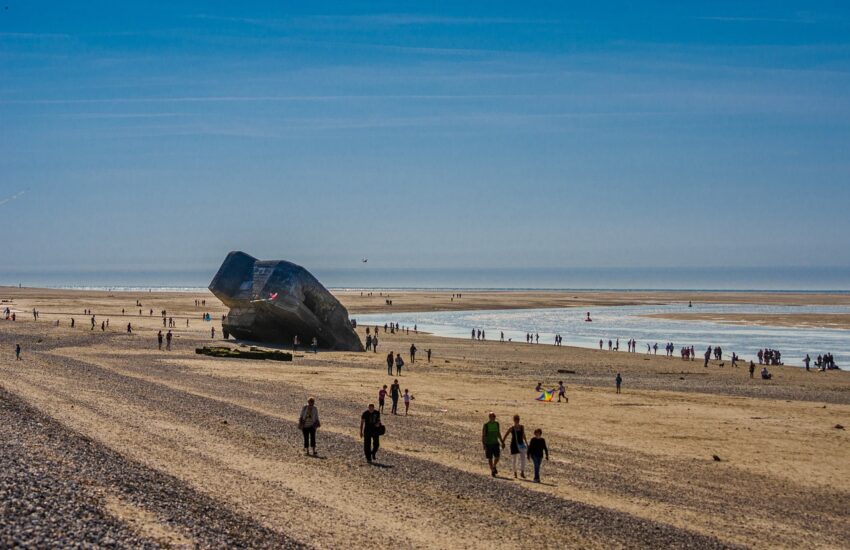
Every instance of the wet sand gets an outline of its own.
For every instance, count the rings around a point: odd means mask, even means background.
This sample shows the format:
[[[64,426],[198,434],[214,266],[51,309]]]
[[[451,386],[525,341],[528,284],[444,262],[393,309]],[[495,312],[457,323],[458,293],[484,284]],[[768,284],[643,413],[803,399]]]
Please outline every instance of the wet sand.
[[[850,293],[791,293],[757,292],[617,291],[462,291],[462,298],[453,298],[453,291],[373,291],[370,297],[367,292],[363,297],[359,291],[336,291],[335,293],[352,313],[439,311],[541,308],[641,305],[683,303],[744,304],[779,305],[850,305]],[[385,304],[386,298],[392,300],[392,306]]]
[[[93,508],[91,535],[97,539],[108,522],[116,540],[149,545],[362,547],[369,546],[505,548],[529,545],[599,548],[636,547],[847,547],[850,540],[850,442],[844,426],[850,426],[850,375],[845,372],[811,373],[795,367],[773,367],[773,381],[751,380],[746,369],[644,355],[554,346],[445,339],[423,334],[381,334],[379,353],[298,353],[291,364],[197,356],[193,348],[211,343],[206,311],[218,320],[224,309],[210,295],[97,293],[0,289],[0,298],[13,299],[17,310],[42,310],[38,323],[24,312],[17,323],[0,321],[0,386],[5,440],[19,442],[21,456],[46,457],[51,483],[67,487],[67,513],[57,509],[56,516],[76,515],[86,502]],[[514,478],[506,455],[497,479],[490,478],[480,445],[480,427],[493,409],[505,429],[512,414],[520,414],[527,429],[541,427],[553,454],[543,468],[543,485]],[[366,465],[357,432],[360,413],[382,384],[389,384],[384,358],[390,350],[406,353],[412,342],[419,348],[416,363],[405,368],[399,380],[415,396],[409,417],[386,415],[378,467]],[[295,420],[306,395],[315,395],[320,409],[319,458],[304,457]],[[178,319],[173,352],[158,352],[154,333],[162,327],[161,308]],[[569,404],[536,402],[535,383],[554,388],[560,379],[568,384]],[[493,303],[478,295],[474,303],[520,304],[520,293],[497,293]],[[435,301],[432,295],[420,294],[392,300],[412,307]],[[353,314],[377,306],[343,294]],[[624,376],[624,393],[615,395],[612,380],[618,371]],[[80,312],[88,307],[98,316],[96,331]],[[14,342],[23,344],[23,361],[14,361]],[[209,505],[218,512],[212,522],[201,519]],[[527,296],[532,304],[545,303],[543,295]],[[132,306],[138,298],[143,302],[143,316]],[[100,320],[109,317],[110,328],[101,332]],[[194,307],[195,298],[207,300],[208,307]],[[427,348],[434,350],[431,364],[424,361]],[[126,334],[126,322],[133,322],[134,334]],[[809,294],[795,299],[821,300]],[[71,313],[78,327],[68,327]]]
[[[685,321],[708,321],[725,324],[760,326],[815,328],[838,329],[850,330],[850,314],[768,314],[724,313],[670,313],[668,314],[648,314],[643,317]]]

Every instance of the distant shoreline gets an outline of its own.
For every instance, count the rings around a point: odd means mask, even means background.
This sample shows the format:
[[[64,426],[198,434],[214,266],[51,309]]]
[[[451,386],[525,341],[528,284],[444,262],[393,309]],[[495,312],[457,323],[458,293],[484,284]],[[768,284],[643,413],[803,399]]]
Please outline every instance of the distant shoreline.
[[[406,293],[415,292],[457,292],[522,293],[526,292],[567,293],[571,292],[582,293],[620,293],[721,294],[728,293],[740,295],[747,294],[763,294],[850,295],[850,289],[764,289],[754,288],[750,289],[696,288],[553,288],[521,287],[378,287],[327,286],[331,292],[396,292]],[[19,286],[18,285],[0,285],[0,289],[51,290],[93,292],[140,292],[203,293],[209,292],[206,286],[184,286],[100,285],[69,285]]]
[[[725,267],[671,268],[667,267],[553,268],[524,267],[514,268],[442,268],[386,267],[369,264],[340,268],[324,268],[303,264],[327,288],[337,291],[357,290],[372,291],[602,291],[629,292],[655,291],[708,292],[822,292],[839,293],[850,292],[850,266],[784,267]],[[0,268],[0,285],[92,290],[129,291],[161,290],[166,291],[196,292],[205,290],[218,268],[217,264],[204,267],[164,269],[38,269]]]

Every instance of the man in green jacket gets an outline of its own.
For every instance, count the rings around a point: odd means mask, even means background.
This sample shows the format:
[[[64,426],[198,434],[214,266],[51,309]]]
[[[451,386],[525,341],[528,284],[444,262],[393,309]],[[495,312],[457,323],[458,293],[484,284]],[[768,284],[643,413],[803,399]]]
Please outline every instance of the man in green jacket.
[[[487,459],[491,470],[491,474],[494,478],[498,472],[497,467],[500,456],[500,450],[504,447],[504,443],[501,439],[500,425],[496,420],[496,416],[495,412],[489,412],[489,421],[483,425],[482,436],[482,442],[485,452],[485,456]]]

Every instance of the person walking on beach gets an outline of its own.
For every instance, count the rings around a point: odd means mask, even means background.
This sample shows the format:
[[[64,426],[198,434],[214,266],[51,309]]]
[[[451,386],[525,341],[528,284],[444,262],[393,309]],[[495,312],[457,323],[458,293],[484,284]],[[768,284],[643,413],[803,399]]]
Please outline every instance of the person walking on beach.
[[[751,360],[750,362],[749,369],[749,374],[751,379],[754,378],[755,367],[755,363]]]
[[[377,330],[376,328],[375,334],[372,339],[372,347],[373,353],[377,353],[378,341]]]
[[[171,346],[173,335],[171,330],[169,330],[166,335],[166,349],[167,351],[171,351]]]
[[[21,360],[21,346],[18,342],[15,346],[15,352],[16,360]]]
[[[413,343],[412,343],[409,350],[410,360],[411,364],[415,364],[415,356],[417,349]]]
[[[313,456],[317,456],[316,445],[316,430],[320,427],[319,416],[314,397],[309,397],[306,405],[302,408],[299,419],[299,427],[302,431],[304,443],[304,447],[305,455],[309,455],[309,449],[312,448]]]
[[[128,323],[127,328],[127,332],[128,334],[132,333],[132,328],[131,323]]]
[[[370,351],[372,346],[372,338],[371,334],[367,334],[366,338],[365,351]]]
[[[534,435],[528,445],[528,457],[532,460],[534,471],[534,483],[540,483],[540,469],[544,454],[547,461],[549,460],[549,452],[545,440],[542,436],[542,430],[538,428],[534,430]]]
[[[616,386],[616,393],[619,394],[621,393],[622,376],[619,372],[616,376],[615,380]]]
[[[390,351],[387,356],[386,358],[387,368],[387,373],[390,377],[392,374],[392,370],[394,359],[394,355],[393,351]]]
[[[404,403],[405,409],[405,416],[407,416],[409,411],[410,401],[415,398],[411,394],[410,396],[408,389],[405,389],[402,398]]]
[[[810,371],[810,365],[811,359],[808,353],[806,356],[803,361],[805,366],[806,371]]]
[[[399,352],[398,354],[396,354],[395,362],[396,370],[396,376],[400,375],[402,368],[404,365],[403,359],[401,357]]]
[[[519,472],[522,478],[525,479],[525,470],[527,454],[527,447],[528,443],[523,426],[520,422],[520,415],[514,415],[513,420],[513,424],[504,434],[501,439],[503,449],[504,443],[510,433],[511,436],[510,449],[514,478],[517,478],[517,467],[519,462]]]
[[[384,408],[385,400],[387,393],[387,386],[386,383],[378,393],[379,412],[382,413],[384,412]]]
[[[430,363],[431,361],[431,356],[432,352],[431,348],[429,348],[426,350],[427,362]]]
[[[364,453],[369,464],[376,459],[376,454],[379,448],[381,427],[380,414],[375,408],[374,404],[370,403],[365,411],[361,414],[360,435],[363,439],[364,449]]]
[[[314,354],[318,354],[318,342],[317,337],[314,336],[311,341],[311,349]]]
[[[215,339],[215,327],[211,327],[211,339]]]
[[[157,338],[158,344],[158,348],[161,352],[162,348],[163,340],[163,335],[161,329],[158,333]]]
[[[500,456],[500,450],[504,447],[504,443],[501,438],[500,425],[496,420],[496,416],[495,412],[490,412],[488,416],[489,420],[483,425],[482,436],[482,443],[485,452],[485,456],[488,461],[492,476],[495,477],[498,473],[497,467]]]
[[[558,402],[560,403],[563,396],[564,401],[568,403],[569,401],[566,395],[566,387],[562,381],[559,381],[558,392]]]
[[[400,384],[396,378],[390,387],[390,394],[392,402],[391,412],[393,415],[397,415],[397,406],[400,394]]]

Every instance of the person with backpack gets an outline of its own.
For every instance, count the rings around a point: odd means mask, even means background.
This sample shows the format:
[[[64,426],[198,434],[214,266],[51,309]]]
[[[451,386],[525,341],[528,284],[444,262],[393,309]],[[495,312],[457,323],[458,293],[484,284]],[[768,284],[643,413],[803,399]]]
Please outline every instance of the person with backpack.
[[[370,403],[365,411],[361,414],[360,435],[363,439],[364,445],[364,453],[369,464],[376,459],[376,454],[379,448],[380,442],[380,437],[385,431],[380,419],[380,412],[376,410],[374,404]]]
[[[396,371],[396,376],[400,375],[403,365],[404,367],[404,362],[400,355],[400,353],[399,353],[397,354],[396,355],[395,361]]]
[[[320,427],[319,414],[316,406],[314,397],[309,397],[306,404],[302,409],[299,418],[299,427],[302,431],[304,442],[304,450],[306,455],[310,454],[309,449],[312,448],[313,456],[317,456],[316,445],[316,430]]]

